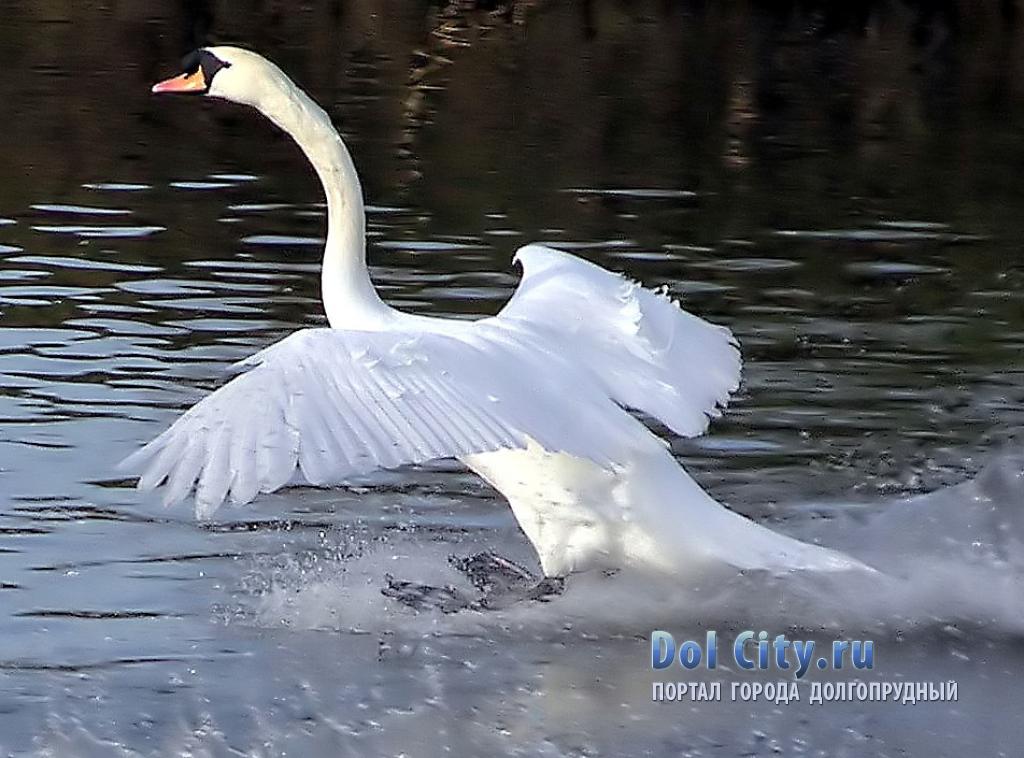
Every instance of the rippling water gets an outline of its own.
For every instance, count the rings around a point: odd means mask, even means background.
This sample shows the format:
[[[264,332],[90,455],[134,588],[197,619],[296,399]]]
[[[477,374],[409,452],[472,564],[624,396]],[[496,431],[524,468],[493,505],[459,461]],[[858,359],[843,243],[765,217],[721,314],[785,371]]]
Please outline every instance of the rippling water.
[[[324,217],[319,188],[294,147],[253,115],[227,105],[150,98],[147,84],[172,70],[186,41],[204,33],[247,42],[278,58],[335,116],[366,181],[373,276],[390,303],[413,311],[462,317],[496,311],[518,281],[510,255],[527,240],[549,242],[668,289],[696,312],[733,328],[744,346],[746,381],[731,409],[706,438],[672,444],[712,494],[754,518],[803,523],[827,509],[851,512],[965,481],[1010,440],[1024,421],[1024,274],[1019,167],[1024,157],[1019,33],[982,17],[916,45],[909,11],[893,12],[868,29],[822,36],[806,18],[649,3],[529,6],[522,25],[488,14],[445,18],[429,7],[366,1],[275,10],[186,2],[160,15],[131,4],[90,9],[64,2],[8,3],[0,36],[0,99],[9,117],[0,135],[0,714],[0,749],[54,755],[305,755],[428,754],[798,754],[1012,754],[1022,737],[1013,723],[980,726],[1020,695],[1016,647],[978,618],[974,648],[952,627],[928,628],[912,646],[880,639],[886,677],[961,679],[961,703],[918,707],[845,705],[825,711],[732,705],[695,708],[651,705],[644,623],[629,632],[558,603],[481,625],[400,613],[378,593],[384,573],[446,581],[445,556],[491,548],[529,564],[529,549],[502,501],[454,464],[383,475],[350,490],[286,490],[202,525],[186,509],[165,511],[118,477],[113,465],[224,379],[224,368],[298,327],[323,324],[317,276]]]

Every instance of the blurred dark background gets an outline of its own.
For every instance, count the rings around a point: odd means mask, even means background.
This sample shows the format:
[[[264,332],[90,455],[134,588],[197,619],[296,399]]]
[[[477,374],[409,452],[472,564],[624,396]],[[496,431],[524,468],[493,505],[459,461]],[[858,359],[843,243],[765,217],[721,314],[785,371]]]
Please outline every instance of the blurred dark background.
[[[355,2],[208,2],[92,4],[45,1],[5,3],[0,46],[6,74],[1,80],[0,207],[25,203],[19,192],[65,193],[90,175],[146,173],[161,165],[188,167],[196,132],[163,132],[164,125],[216,117],[222,126],[204,130],[203,141],[221,156],[246,154],[249,137],[265,143],[269,130],[230,108],[204,112],[154,103],[146,85],[172,71],[183,53],[203,42],[237,42],[275,57],[313,95],[327,103],[352,142],[372,197],[392,193],[418,179],[418,161],[444,142],[444,158],[427,180],[430,200],[448,212],[515,194],[516,203],[542,197],[548,183],[641,182],[655,165],[687,189],[727,193],[733,206],[746,194],[773,215],[830,203],[854,211],[874,199],[910,198],[949,219],[960,213],[995,224],[1016,216],[1005,207],[1017,191],[1022,152],[1020,23],[1016,2],[703,2],[580,0],[575,2],[445,3],[374,0]],[[545,201],[528,208],[541,228]],[[427,137],[416,134],[428,122],[435,122]]]

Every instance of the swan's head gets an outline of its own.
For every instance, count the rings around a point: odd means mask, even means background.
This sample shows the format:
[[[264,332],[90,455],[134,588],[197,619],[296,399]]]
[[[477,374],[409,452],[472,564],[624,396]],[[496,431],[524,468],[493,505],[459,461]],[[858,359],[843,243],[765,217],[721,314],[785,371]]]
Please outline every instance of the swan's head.
[[[257,106],[268,92],[268,85],[279,87],[288,80],[275,65],[255,52],[232,46],[215,46],[198,49],[186,55],[182,62],[182,72],[176,76],[158,83],[151,88],[154,93],[181,93],[207,95],[244,104]]]

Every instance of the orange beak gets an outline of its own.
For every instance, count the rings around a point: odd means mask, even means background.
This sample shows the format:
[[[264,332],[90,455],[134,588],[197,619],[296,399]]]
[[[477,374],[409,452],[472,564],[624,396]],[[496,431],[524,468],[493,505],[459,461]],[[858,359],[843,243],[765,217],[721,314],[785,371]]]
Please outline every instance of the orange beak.
[[[187,93],[206,92],[207,86],[202,68],[198,68],[193,74],[183,74],[160,82],[154,85],[151,90],[152,93]]]

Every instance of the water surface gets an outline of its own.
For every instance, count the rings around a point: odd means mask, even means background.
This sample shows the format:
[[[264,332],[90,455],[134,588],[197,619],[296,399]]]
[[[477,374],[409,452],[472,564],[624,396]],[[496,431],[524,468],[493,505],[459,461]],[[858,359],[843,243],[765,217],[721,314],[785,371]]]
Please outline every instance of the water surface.
[[[485,13],[448,17],[429,4],[364,1],[269,9],[262,4],[180,3],[158,12],[130,5],[7,2],[0,34],[0,99],[8,116],[0,136],[0,581],[0,746],[8,753],[65,755],[672,754],[1013,754],[1023,735],[1005,709],[1020,696],[1018,634],[987,605],[966,635],[942,618],[914,620],[920,631],[875,627],[885,679],[960,679],[960,703],[916,706],[652,705],[645,637],[656,623],[787,623],[733,606],[705,619],[651,602],[625,628],[583,601],[534,607],[491,620],[411,616],[380,596],[384,573],[447,582],[446,556],[491,548],[533,566],[527,542],[494,492],[452,464],[380,476],[363,488],[283,491],[205,524],[135,492],[113,465],[224,380],[224,368],[297,328],[324,324],[317,276],[324,217],[319,188],[294,145],[240,107],[148,95],[196,38],[243,41],[274,57],[329,110],[350,145],[366,186],[372,273],[388,302],[415,312],[462,317],[495,312],[518,281],[510,259],[519,244],[543,240],[670,291],[695,312],[732,328],[744,346],[744,387],[707,438],[672,443],[681,460],[716,497],[751,517],[807,529],[825,513],[851,514],[969,480],[1024,423],[1024,286],[1020,30],[997,15],[919,19],[901,5],[876,11],[863,28],[751,8],[652,3],[527,4],[509,18]],[[820,608],[791,623],[834,624],[833,609]],[[602,597],[595,579],[577,592]]]

